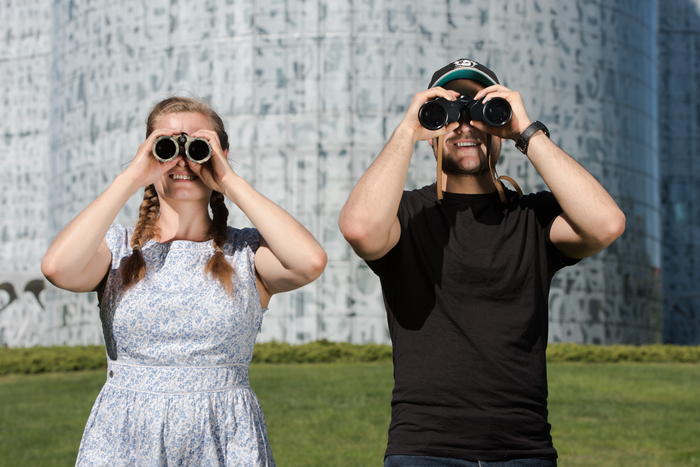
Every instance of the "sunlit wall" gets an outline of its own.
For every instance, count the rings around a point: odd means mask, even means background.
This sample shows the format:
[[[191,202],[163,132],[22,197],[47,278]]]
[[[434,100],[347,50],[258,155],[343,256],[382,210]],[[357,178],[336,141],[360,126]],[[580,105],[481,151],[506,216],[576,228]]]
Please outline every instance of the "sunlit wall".
[[[47,319],[44,281],[39,268],[40,261],[47,247],[48,228],[47,219],[49,206],[46,189],[49,181],[48,160],[50,149],[50,100],[52,45],[52,15],[51,2],[44,0],[6,1],[0,5],[0,143],[0,161],[2,165],[0,172],[0,345],[29,346],[46,342]]]
[[[35,1],[51,32],[42,53],[8,55],[7,67],[33,60],[41,63],[44,92],[35,105],[47,109],[34,161],[19,171],[42,184],[33,193],[42,209],[31,255],[13,261],[38,276],[38,262],[48,242],[122,171],[144,138],[144,121],[151,105],[174,92],[208,98],[228,123],[233,169],[302,222],[328,251],[329,263],[321,278],[303,289],[273,298],[259,339],[299,343],[322,338],[356,342],[389,342],[379,281],[347,245],[337,228],[337,217],[353,185],[383,147],[403,115],[414,93],[425,88],[433,72],[453,60],[469,56],[495,69],[503,84],[522,93],[531,118],[543,121],[551,130],[552,138],[603,182],[628,216],[627,233],[608,250],[558,274],[550,298],[550,341],[646,343],[660,339],[660,241],[656,62],[656,2],[652,0],[557,1],[553,0],[443,1],[231,0],[113,1]],[[41,344],[99,342],[101,333],[94,294],[72,295],[47,286],[41,308]],[[528,160],[506,142],[498,172],[514,177],[527,192],[546,188]],[[435,162],[427,142],[417,145],[407,185],[411,188],[434,182]],[[22,323],[15,320],[4,326],[3,342],[22,346]],[[21,131],[13,114],[23,107],[22,99],[9,103],[2,122],[10,133]],[[135,224],[139,197],[129,200],[116,221]],[[18,238],[2,239],[3,258],[16,258]],[[250,222],[231,205],[230,225],[247,226]],[[25,16],[14,21],[7,39],[33,20]],[[22,85],[17,81],[7,81],[10,94]],[[0,301],[0,324],[8,314]],[[32,216],[24,213],[19,221],[29,223]],[[28,35],[40,42],[38,28]]]

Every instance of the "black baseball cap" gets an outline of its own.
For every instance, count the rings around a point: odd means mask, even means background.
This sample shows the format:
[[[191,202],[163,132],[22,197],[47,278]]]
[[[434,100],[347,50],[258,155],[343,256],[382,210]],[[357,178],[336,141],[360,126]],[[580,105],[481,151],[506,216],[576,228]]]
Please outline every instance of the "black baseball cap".
[[[477,81],[488,87],[496,84],[500,84],[494,72],[483,65],[471,59],[462,58],[447,65],[434,73],[428,88],[438,86],[442,86],[448,82],[457,79],[469,79]]]

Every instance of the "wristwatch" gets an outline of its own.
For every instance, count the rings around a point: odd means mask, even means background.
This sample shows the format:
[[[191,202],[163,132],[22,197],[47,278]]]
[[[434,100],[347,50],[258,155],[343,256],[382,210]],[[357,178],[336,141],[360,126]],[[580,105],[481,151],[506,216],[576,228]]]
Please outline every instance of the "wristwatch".
[[[515,144],[515,147],[521,152],[526,155],[528,147],[529,139],[536,133],[541,129],[547,137],[550,137],[550,134],[546,126],[542,123],[538,121],[535,121],[528,126],[521,134],[519,138]]]

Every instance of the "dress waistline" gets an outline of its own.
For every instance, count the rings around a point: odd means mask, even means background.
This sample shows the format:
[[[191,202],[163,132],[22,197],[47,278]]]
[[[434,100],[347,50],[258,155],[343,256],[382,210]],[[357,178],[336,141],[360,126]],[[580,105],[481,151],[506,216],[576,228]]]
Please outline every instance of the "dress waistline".
[[[204,367],[190,366],[144,366],[112,362],[108,362],[106,385],[143,392],[164,393],[191,393],[221,391],[238,388],[249,388],[248,366],[243,364]]]

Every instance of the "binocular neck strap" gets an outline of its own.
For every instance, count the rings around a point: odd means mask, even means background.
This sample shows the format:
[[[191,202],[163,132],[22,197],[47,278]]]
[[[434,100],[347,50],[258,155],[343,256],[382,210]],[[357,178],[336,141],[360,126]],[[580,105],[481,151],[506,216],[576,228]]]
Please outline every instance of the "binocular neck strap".
[[[522,198],[523,194],[522,190],[521,189],[515,180],[510,177],[506,176],[499,176],[499,180],[505,180],[509,182],[516,190],[519,196],[519,198]]]
[[[443,141],[444,137],[442,135],[434,139],[434,142],[437,146],[437,200],[443,200],[442,177],[442,161],[443,145]]]
[[[508,181],[516,190],[520,199],[524,195],[521,189],[515,180],[510,177],[506,176],[499,176],[496,172],[495,163],[493,166],[491,163],[491,151],[492,135],[488,133],[487,138],[487,153],[488,163],[491,169],[490,170],[494,184],[499,194],[500,199],[502,203],[506,203],[506,198],[503,184],[501,181],[502,179]]]
[[[492,180],[498,192],[501,203],[506,203],[506,198],[504,188],[496,172],[495,164],[492,164],[491,157],[492,135],[487,133],[487,162],[489,166]]]

